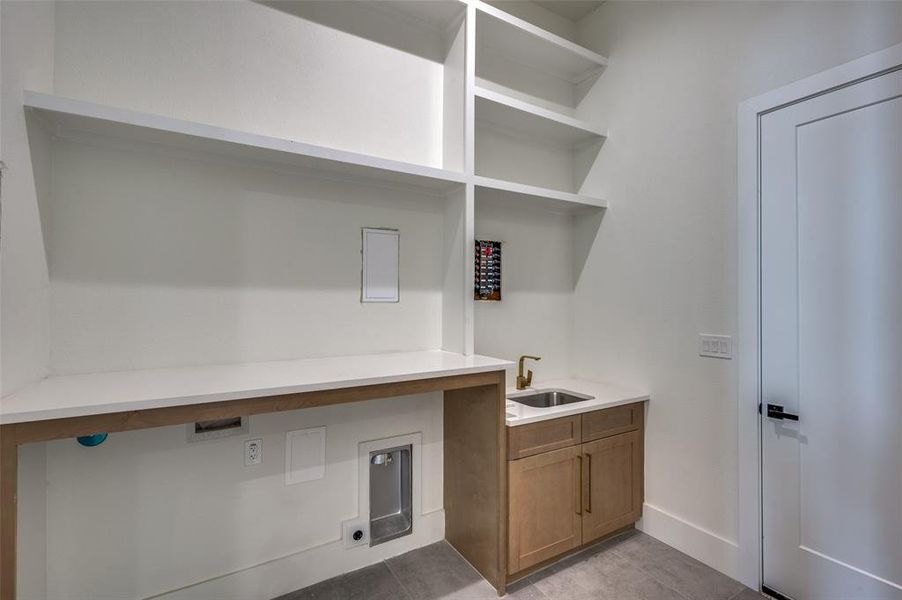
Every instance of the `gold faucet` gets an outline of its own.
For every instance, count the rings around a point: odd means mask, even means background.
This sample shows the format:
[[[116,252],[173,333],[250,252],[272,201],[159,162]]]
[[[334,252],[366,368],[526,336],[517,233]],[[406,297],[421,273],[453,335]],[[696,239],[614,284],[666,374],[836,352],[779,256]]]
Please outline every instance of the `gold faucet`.
[[[531,385],[532,378],[533,374],[532,370],[528,370],[526,376],[524,376],[524,360],[526,359],[537,360],[535,361],[541,360],[541,357],[528,355],[524,355],[519,358],[518,365],[518,375],[516,379],[516,387],[519,391],[525,389]]]

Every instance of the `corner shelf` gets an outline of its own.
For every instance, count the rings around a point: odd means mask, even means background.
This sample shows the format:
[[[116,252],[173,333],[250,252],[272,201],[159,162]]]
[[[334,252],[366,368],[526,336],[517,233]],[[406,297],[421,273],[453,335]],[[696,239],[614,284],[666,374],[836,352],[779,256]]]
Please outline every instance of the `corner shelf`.
[[[479,0],[471,0],[477,11],[476,27],[477,33],[477,55],[480,47],[490,48],[503,53],[512,60],[552,74],[573,84],[578,84],[595,74],[601,72],[608,64],[607,58],[506,12]]]
[[[475,89],[476,103],[476,119],[507,130],[515,131],[544,140],[556,142],[571,146],[580,145],[587,142],[600,141],[608,136],[604,128],[523,101],[519,99],[476,85]]]
[[[167,146],[249,161],[259,164],[332,172],[342,176],[371,181],[379,181],[403,187],[436,193],[445,193],[467,181],[463,173],[294,141],[151,114],[29,91],[24,93],[24,108],[37,114],[50,126],[52,134],[61,137],[77,137],[85,134]]]
[[[560,213],[571,213],[592,212],[607,208],[607,202],[600,198],[566,192],[476,175],[474,179],[478,202],[480,196],[484,199],[512,208],[527,206]]]

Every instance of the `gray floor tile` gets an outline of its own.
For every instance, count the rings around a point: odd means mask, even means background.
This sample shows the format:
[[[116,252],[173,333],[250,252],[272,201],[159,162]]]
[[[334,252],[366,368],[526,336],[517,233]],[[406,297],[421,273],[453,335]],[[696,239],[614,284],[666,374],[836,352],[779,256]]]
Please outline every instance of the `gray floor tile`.
[[[642,561],[655,560],[678,552],[677,550],[642,532],[637,530],[632,530],[614,539],[612,546],[613,550],[618,554],[631,560]]]
[[[571,560],[562,562],[532,576],[531,581],[549,600],[685,600],[682,596],[667,587],[636,566],[631,561],[616,554],[610,550],[610,546],[604,546],[599,549],[576,556]]]
[[[399,581],[412,600],[497,600],[497,592],[452,548],[445,542],[439,542],[387,560],[388,567]]]
[[[743,588],[740,592],[731,598],[730,600],[767,600],[768,597],[749,588]]]
[[[333,578],[281,597],[276,600],[410,600],[398,581],[384,563],[379,563],[335,578]]]
[[[504,596],[505,600],[547,600],[547,597],[532,584],[527,578],[514,583],[508,586],[506,595]]]
[[[665,586],[678,592],[689,600],[729,600],[743,589],[743,585],[694,559],[641,532],[637,532],[633,535],[624,537],[619,543],[612,546],[612,551],[633,563]]]
[[[596,545],[556,563],[510,586],[506,598],[510,600],[762,600],[762,596],[667,545],[640,532],[633,531]],[[496,591],[446,542],[439,542],[390,559],[384,562],[292,593],[277,600],[497,600]]]

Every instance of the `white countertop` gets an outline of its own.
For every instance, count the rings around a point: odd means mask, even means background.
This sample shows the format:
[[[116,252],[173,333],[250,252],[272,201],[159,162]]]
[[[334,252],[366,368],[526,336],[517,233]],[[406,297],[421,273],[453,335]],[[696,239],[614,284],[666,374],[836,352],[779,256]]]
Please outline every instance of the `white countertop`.
[[[513,362],[477,355],[468,356],[437,350],[425,351],[220,365],[126,371],[49,377],[0,400],[0,424],[5,424],[202,403],[389,383],[509,369]]]
[[[558,379],[538,382],[525,390],[518,390],[511,388],[507,389],[506,422],[507,426],[515,426],[597,410],[643,401],[649,401],[649,393],[612,384],[575,379]],[[534,408],[512,401],[511,396],[552,389],[563,389],[594,397],[592,400],[546,408]]]

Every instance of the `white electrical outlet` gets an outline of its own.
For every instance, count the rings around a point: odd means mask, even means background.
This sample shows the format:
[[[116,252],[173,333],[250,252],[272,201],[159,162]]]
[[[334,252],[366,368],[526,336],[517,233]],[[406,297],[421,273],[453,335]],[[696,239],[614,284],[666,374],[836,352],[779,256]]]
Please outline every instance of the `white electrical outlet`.
[[[733,355],[732,344],[732,336],[701,334],[699,336],[699,355],[705,357],[709,357],[727,359],[732,359]]]
[[[368,545],[370,540],[369,525],[367,521],[348,521],[343,523],[343,540],[345,548]]]
[[[262,464],[263,460],[263,440],[260,438],[245,441],[245,466],[249,466]]]

